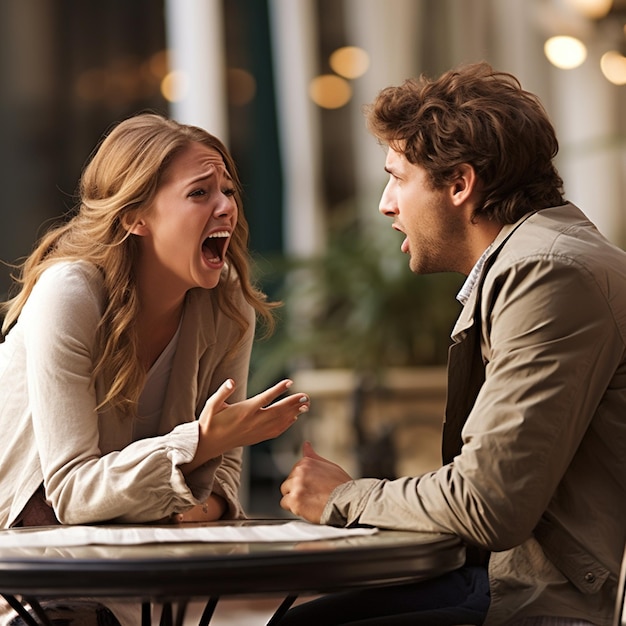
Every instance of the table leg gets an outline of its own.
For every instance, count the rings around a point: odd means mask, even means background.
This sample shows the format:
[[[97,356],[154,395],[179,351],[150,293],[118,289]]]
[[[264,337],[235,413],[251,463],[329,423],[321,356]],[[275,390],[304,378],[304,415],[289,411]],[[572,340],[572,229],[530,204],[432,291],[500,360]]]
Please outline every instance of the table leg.
[[[186,612],[187,606],[187,601],[185,600],[178,601],[176,613],[175,626],[184,626],[184,620]]]
[[[199,623],[199,626],[207,626],[210,622],[219,599],[219,597],[211,597],[208,601],[201,616]]]
[[[285,598],[281,604],[272,616],[266,626],[273,626],[280,623],[280,621],[284,615],[288,610],[297,598],[297,595],[290,595]]]
[[[160,622],[159,621],[160,626],[173,626],[173,621],[172,606],[170,602],[164,602],[162,605],[161,615]]]
[[[173,617],[172,603],[168,602],[163,602],[161,609],[161,614],[159,626],[183,626],[187,605],[187,601],[180,601],[177,606],[175,621]],[[199,622],[199,626],[207,626],[211,619],[219,598],[210,598],[206,605]],[[152,608],[150,600],[142,602],[141,617],[141,626],[152,626]],[[40,626],[29,614],[27,614],[30,621],[27,621],[28,626]],[[53,626],[46,622],[45,626]]]
[[[142,601],[141,620],[141,626],[151,626],[152,622],[151,611],[151,605],[150,601]]]
[[[52,622],[48,617],[44,610],[39,603],[34,597],[28,597],[24,596],[23,598],[26,603],[29,604],[37,616],[45,626],[53,626]]]
[[[16,597],[11,595],[5,594],[1,594],[7,602],[18,614],[25,623],[29,626],[39,626],[39,623],[37,621],[17,599]]]

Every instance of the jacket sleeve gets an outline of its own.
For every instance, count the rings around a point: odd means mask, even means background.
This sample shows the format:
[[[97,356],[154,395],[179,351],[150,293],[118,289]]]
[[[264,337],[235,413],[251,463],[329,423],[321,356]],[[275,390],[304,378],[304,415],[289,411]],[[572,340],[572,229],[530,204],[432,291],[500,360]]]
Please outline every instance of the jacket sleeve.
[[[361,479],[340,486],[332,493],[323,515],[323,522],[338,525],[361,523],[381,527],[456,533],[470,543],[492,550],[505,550],[527,539],[551,500],[580,443],[624,353],[624,342],[612,313],[610,289],[572,259],[546,255],[501,264],[499,271],[492,270],[486,279],[480,301],[482,355],[485,366],[485,381],[463,427],[461,453],[450,463],[421,477],[405,477],[392,481]]]

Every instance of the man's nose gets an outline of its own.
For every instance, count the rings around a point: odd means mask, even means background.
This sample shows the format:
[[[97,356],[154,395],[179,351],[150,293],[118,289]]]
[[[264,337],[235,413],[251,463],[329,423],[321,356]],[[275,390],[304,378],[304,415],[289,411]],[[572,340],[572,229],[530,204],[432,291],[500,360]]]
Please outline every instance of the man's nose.
[[[379,212],[384,215],[388,217],[394,217],[397,213],[396,203],[392,201],[392,195],[389,191],[388,184],[384,190],[381,197],[379,204]]]

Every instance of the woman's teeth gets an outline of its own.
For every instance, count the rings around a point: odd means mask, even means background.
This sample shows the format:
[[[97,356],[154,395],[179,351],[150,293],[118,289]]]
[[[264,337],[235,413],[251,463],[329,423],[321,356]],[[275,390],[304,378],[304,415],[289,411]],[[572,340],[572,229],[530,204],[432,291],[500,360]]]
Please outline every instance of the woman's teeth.
[[[231,235],[228,231],[218,231],[210,235],[204,240],[202,248],[206,259],[209,263],[219,263],[222,259],[225,240]]]

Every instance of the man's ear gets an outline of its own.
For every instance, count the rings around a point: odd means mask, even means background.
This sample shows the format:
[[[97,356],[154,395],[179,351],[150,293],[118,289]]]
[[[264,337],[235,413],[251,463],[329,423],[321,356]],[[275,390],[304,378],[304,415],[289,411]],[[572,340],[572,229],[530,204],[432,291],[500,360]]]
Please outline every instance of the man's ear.
[[[475,170],[470,164],[464,163],[457,167],[456,177],[453,182],[450,189],[452,203],[458,206],[470,200],[477,187],[478,181]]]

